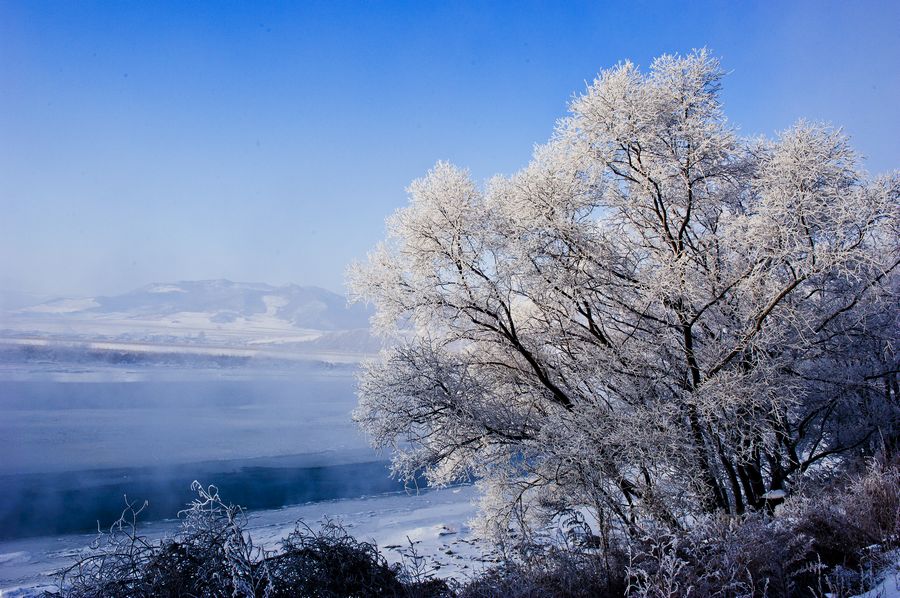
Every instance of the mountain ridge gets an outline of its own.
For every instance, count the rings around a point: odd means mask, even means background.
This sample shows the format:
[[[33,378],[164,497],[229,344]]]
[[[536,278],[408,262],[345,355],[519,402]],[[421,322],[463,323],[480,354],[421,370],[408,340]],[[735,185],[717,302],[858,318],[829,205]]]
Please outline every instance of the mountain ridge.
[[[211,279],[197,281],[153,282],[121,294],[60,298],[17,309],[13,313],[19,316],[32,317],[50,316],[68,319],[118,317],[130,320],[167,320],[178,314],[207,314],[210,324],[227,324],[239,321],[267,321],[269,325],[281,322],[289,328],[333,331],[368,328],[369,310],[360,305],[350,305],[344,296],[320,287],[294,284],[277,285],[255,282],[236,282],[226,279]]]

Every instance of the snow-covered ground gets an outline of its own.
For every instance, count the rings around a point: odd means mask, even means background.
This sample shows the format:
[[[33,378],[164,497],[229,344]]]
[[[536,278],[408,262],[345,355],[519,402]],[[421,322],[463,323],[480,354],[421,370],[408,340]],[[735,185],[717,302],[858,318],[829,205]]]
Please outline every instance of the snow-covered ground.
[[[900,598],[900,551],[895,551],[895,558],[893,564],[887,568],[881,573],[882,579],[875,587],[868,591],[853,598]]]
[[[467,486],[412,494],[399,493],[355,499],[321,502],[251,513],[248,529],[255,543],[268,549],[277,549],[280,540],[293,530],[298,519],[313,524],[327,518],[338,520],[358,539],[376,542],[390,560],[398,561],[411,540],[419,553],[428,557],[436,575],[464,577],[479,572],[493,562],[496,556],[490,548],[473,537],[468,523],[474,514],[475,487]],[[96,534],[80,534],[57,537],[46,537],[0,542],[0,595],[5,597],[34,595],[42,589],[53,589],[55,581],[54,572],[64,567],[95,538]],[[145,525],[141,530],[145,536],[156,539],[172,533],[178,526],[178,521],[168,520]]]

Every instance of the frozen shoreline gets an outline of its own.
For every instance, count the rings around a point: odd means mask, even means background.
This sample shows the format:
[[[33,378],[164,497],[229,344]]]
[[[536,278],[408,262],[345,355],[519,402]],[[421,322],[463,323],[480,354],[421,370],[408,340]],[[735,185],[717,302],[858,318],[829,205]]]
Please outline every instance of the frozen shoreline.
[[[356,539],[376,542],[388,559],[395,562],[401,560],[401,552],[413,542],[418,553],[432,559],[435,575],[464,577],[476,573],[493,562],[495,556],[489,547],[473,537],[469,524],[476,511],[474,500],[478,490],[473,486],[463,486],[412,494],[402,492],[361,498],[319,502],[249,513],[248,530],[256,544],[268,549],[277,549],[280,540],[293,530],[298,519],[313,525],[327,517],[341,522]],[[53,573],[66,566],[96,538],[96,534],[74,534],[61,536],[49,536],[0,542],[0,595],[7,597],[33,596],[45,589],[55,589]],[[141,526],[141,532],[149,538],[157,539],[173,533],[178,527],[178,520],[169,519]]]

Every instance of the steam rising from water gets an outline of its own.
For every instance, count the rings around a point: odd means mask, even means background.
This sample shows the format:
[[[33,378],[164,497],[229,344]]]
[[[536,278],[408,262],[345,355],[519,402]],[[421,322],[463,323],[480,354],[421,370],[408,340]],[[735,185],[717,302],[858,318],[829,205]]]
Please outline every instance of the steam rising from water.
[[[296,376],[231,378],[219,376],[188,377],[182,380],[121,382],[63,382],[51,380],[0,381],[0,483],[0,539],[96,529],[98,519],[104,528],[116,518],[124,505],[123,493],[131,500],[149,500],[148,519],[174,516],[190,497],[188,489],[193,479],[217,484],[228,500],[252,508],[269,508],[309,501],[354,496],[397,490],[400,483],[389,479],[385,458],[371,451],[349,417],[355,404],[354,381],[350,374],[306,373]]]

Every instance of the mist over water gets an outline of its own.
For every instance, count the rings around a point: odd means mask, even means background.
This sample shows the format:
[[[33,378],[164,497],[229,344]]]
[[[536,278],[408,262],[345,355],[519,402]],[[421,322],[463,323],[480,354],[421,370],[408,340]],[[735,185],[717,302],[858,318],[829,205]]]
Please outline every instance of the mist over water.
[[[124,500],[150,503],[142,516],[145,521],[173,517],[191,499],[190,484],[194,480],[218,486],[224,499],[251,509],[266,509],[304,502],[375,494],[402,489],[402,484],[390,478],[385,457],[371,450],[350,419],[355,402],[354,381],[351,372],[307,372],[232,376],[232,372],[163,380],[145,375],[134,381],[77,381],[41,378],[0,382],[0,518],[0,539],[54,534],[108,527],[124,509]]]
[[[214,462],[155,468],[133,468],[37,474],[1,475],[0,485],[4,490],[0,505],[0,540],[106,529],[119,517],[126,505],[125,499],[139,507],[145,500],[148,504],[139,517],[144,522],[173,518],[193,497],[189,487],[193,480],[216,485],[225,500],[249,509],[268,509],[309,502],[362,496],[402,490],[403,484],[389,477],[387,461],[377,461],[316,466],[299,466],[292,462],[304,460],[289,457],[264,465],[247,462]]]

